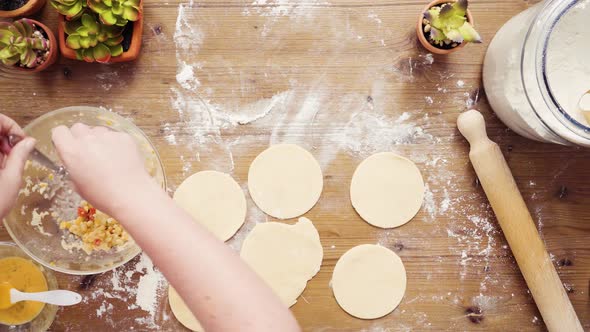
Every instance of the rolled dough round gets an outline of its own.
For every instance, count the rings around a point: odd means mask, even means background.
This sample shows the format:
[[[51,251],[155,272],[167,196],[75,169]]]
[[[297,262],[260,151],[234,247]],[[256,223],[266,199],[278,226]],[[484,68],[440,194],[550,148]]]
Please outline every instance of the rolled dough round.
[[[174,200],[183,208],[198,222],[204,226],[223,242],[230,239],[237,231],[245,221],[247,206],[245,197],[241,188],[235,180],[230,176],[224,173],[213,171],[203,171],[192,175],[188,178],[179,186],[174,194]]]
[[[169,286],[168,293],[169,299],[169,303],[172,311],[174,315],[180,323],[190,330],[197,332],[204,332],[204,330],[198,321],[191,312],[186,305],[180,296],[175,290],[172,286]]]
[[[402,300],[406,289],[406,271],[400,258],[392,251],[379,245],[365,244],[353,248],[346,252],[337,262],[332,277],[331,285],[335,298],[343,310],[355,317],[363,319],[375,319],[386,315],[394,310]]]
[[[420,171],[412,161],[390,152],[376,153],[364,160],[357,168],[353,175],[350,190],[352,205],[362,218],[370,224],[382,228],[393,228],[404,224],[411,220],[418,212],[423,202],[425,187]]]
[[[323,186],[323,178],[321,168],[313,156],[306,150],[296,145],[288,144],[281,144],[272,146],[257,156],[250,166],[248,177],[248,185],[251,197],[258,207],[267,214],[280,219],[285,219],[297,217],[309,211],[317,202],[320,197]]]
[[[296,224],[290,225],[277,222],[269,222],[257,224],[244,241],[240,253],[242,258],[273,290],[286,305],[291,306],[296,303],[299,296],[304,290],[308,281],[319,271],[323,256],[323,250],[318,232],[311,221],[305,218],[300,218]]]

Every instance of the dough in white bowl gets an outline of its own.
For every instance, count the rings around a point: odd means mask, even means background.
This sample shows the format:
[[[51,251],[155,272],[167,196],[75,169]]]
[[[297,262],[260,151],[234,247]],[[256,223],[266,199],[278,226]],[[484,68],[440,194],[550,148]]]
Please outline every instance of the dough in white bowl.
[[[242,189],[238,184],[230,175],[215,171],[203,171],[194,174],[184,180],[174,193],[174,200],[196,220],[210,231],[218,238],[223,241],[230,239],[238,230],[241,227],[245,220],[247,208],[246,200]]]
[[[400,303],[405,293],[407,280],[405,268],[400,258],[392,251],[382,246],[370,244],[364,244],[353,248],[346,252],[338,261],[334,269],[331,284],[334,295],[341,308],[351,315],[363,319],[375,319],[386,315],[393,311]]]
[[[351,183],[350,192],[352,205],[362,218],[370,224],[382,228],[391,228],[400,226],[411,220],[419,211],[424,199],[425,186],[420,171],[412,161],[390,152],[385,152],[372,155],[360,163],[353,175]]]
[[[283,219],[295,218],[302,215],[311,209],[317,202],[320,197],[323,187],[323,177],[321,169],[315,158],[306,150],[296,145],[290,144],[281,144],[272,146],[258,155],[250,166],[248,177],[248,186],[251,197],[258,207],[267,214],[276,218]]]
[[[309,280],[316,275],[320,268],[323,257],[323,250],[317,230],[309,219],[301,217],[296,224],[290,225],[278,222],[269,222],[257,224],[244,241],[241,249],[240,256],[273,290],[286,306],[291,306],[296,303],[298,298],[304,290]]]

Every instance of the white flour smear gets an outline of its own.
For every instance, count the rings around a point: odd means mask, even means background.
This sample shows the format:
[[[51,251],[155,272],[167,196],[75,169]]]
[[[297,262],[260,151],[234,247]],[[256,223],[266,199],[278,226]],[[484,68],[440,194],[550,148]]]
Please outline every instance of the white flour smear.
[[[340,141],[345,149],[351,153],[365,157],[377,152],[391,150],[392,146],[403,144],[415,144],[420,141],[435,142],[436,140],[432,135],[425,133],[422,127],[416,125],[412,122],[406,121],[409,117],[408,113],[403,113],[400,117],[395,120],[384,115],[378,114],[372,114],[368,112],[353,113],[344,130],[336,141]]]
[[[316,84],[308,91],[296,92],[287,113],[281,116],[273,128],[270,139],[269,144],[289,143],[298,144],[312,151],[318,159],[322,168],[326,169],[339,153],[345,153],[359,159],[363,159],[376,152],[389,151],[395,151],[397,146],[412,144],[437,144],[440,140],[425,132],[421,126],[411,120],[412,116],[408,111],[396,117],[391,117],[385,114],[371,103],[366,101],[366,96],[358,94],[350,94],[339,96],[316,90],[314,87],[322,84]]]
[[[194,17],[189,12],[193,10],[194,3],[192,0],[188,3],[179,5],[175,32],[174,37],[175,43],[177,50],[177,55],[180,50],[188,52],[197,52],[202,44],[203,42],[204,36],[201,30],[193,21]]]
[[[138,317],[135,313],[126,319],[133,321],[127,324],[138,327],[138,330],[159,330],[164,319],[162,312],[163,302],[166,298],[165,294],[167,282],[161,272],[156,269],[148,256],[143,252],[135,264],[129,264],[107,273],[100,275],[95,282],[90,285],[89,289],[93,290],[89,296],[83,299],[86,304],[90,299],[95,303],[101,303],[95,313],[96,317],[104,320],[114,328],[125,324],[121,321],[113,321],[112,317],[115,303],[120,309],[120,304],[115,302],[120,301],[131,303],[127,306],[127,310],[139,310],[143,313]],[[131,298],[135,301],[127,302]]]
[[[282,17],[302,24],[309,23],[319,15],[318,9],[324,7],[329,7],[330,3],[325,1],[315,0],[255,0],[243,9],[242,15],[247,16],[255,15],[267,18],[261,28],[261,37],[267,37]]]
[[[198,146],[212,141],[217,143],[221,143],[221,138],[222,130],[228,130],[239,125],[243,125],[251,123],[268,115],[275,107],[279,107],[284,105],[285,101],[289,99],[290,91],[286,91],[278,94],[269,99],[264,99],[252,104],[247,105],[242,108],[228,111],[224,106],[214,104],[209,100],[204,99],[195,93],[172,88],[173,95],[172,100],[173,107],[177,110],[184,125],[191,130],[191,134],[194,144]]]
[[[162,128],[162,131],[164,135],[164,139],[166,140],[169,145],[177,145],[175,130],[172,128],[170,123],[165,123]]]
[[[294,18],[298,18],[306,16],[310,16],[314,14],[314,7],[323,6],[329,6],[328,2],[316,0],[254,0],[251,5],[245,8],[243,12],[244,15],[249,15],[253,12],[261,16],[273,17],[288,16]]]
[[[126,85],[126,81],[120,77],[118,72],[114,71],[106,71],[102,73],[96,74],[96,80],[100,83],[103,90],[108,91],[114,88],[117,89],[123,89]],[[110,70],[110,68],[100,68],[106,70]]]

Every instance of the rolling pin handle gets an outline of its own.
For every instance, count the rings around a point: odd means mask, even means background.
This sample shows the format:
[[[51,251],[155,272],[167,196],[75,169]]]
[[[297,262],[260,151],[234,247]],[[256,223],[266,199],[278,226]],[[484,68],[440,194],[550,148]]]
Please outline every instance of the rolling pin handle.
[[[462,113],[459,117],[457,121],[458,128],[461,133],[468,141],[472,146],[484,142],[489,141],[486,130],[485,122],[483,117],[479,111],[473,110],[469,110],[469,111]]]

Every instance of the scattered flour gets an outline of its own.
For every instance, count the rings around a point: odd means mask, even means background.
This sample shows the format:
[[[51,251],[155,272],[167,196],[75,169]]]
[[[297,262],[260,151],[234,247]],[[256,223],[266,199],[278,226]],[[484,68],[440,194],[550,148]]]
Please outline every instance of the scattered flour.
[[[243,12],[244,15],[250,15],[252,10],[260,16],[276,17],[287,16],[295,18],[308,15],[313,15],[313,8],[319,6],[329,6],[328,2],[316,0],[254,0],[249,7],[246,7]]]
[[[425,190],[423,207],[428,214],[432,217],[437,215],[438,209],[439,209],[437,204],[434,199],[434,195],[432,191],[430,189],[428,184],[425,185]]]
[[[107,67],[100,67],[104,70],[109,70],[102,73],[96,74],[96,79],[100,84],[104,91],[109,91],[113,88],[119,89],[126,86],[126,81],[121,79],[118,72],[113,70]]]
[[[140,278],[137,286],[136,305],[143,310],[149,313],[150,317],[155,316],[158,298],[157,295],[158,289],[163,286],[165,280],[162,274],[156,270],[148,255],[142,254],[140,260],[136,266],[136,271],[144,273]]]
[[[444,194],[443,199],[440,205],[440,213],[446,213],[449,209],[451,204],[451,200],[449,196],[449,193],[446,187],[444,190]]]
[[[195,66],[186,63],[181,61],[179,64],[178,74],[176,75],[176,79],[179,84],[184,88],[189,90],[193,90],[197,88],[201,85],[199,81],[195,76],[194,72]]]
[[[174,95],[172,98],[172,105],[178,112],[181,122],[192,131],[191,136],[195,145],[205,144],[209,142],[222,143],[221,130],[251,123],[266,116],[276,107],[280,107],[289,99],[291,92],[287,91],[279,93],[268,99],[263,99],[238,109],[228,110],[225,106],[214,104],[211,101],[203,99],[198,93],[194,93],[172,88]]]
[[[361,75],[360,81],[366,80],[366,94],[342,90],[321,72],[307,83],[286,67],[281,70],[272,67],[255,78],[281,87],[254,101],[248,97],[262,95],[231,62],[212,63],[197,62],[202,44],[213,31],[205,29],[206,19],[192,2],[180,5],[174,36],[177,64],[177,84],[171,88],[170,103],[178,115],[178,122],[164,123],[161,129],[168,144],[188,148],[180,157],[184,178],[194,172],[194,162],[202,162],[215,151],[216,159],[223,160],[224,170],[234,170],[234,152],[254,142],[251,136],[264,136],[264,142],[257,141],[257,146],[281,143],[297,143],[311,151],[325,170],[341,154],[358,162],[372,153],[383,151],[394,151],[406,156],[418,164],[424,175],[426,188],[423,210],[426,216],[421,222],[426,222],[431,236],[448,235],[450,255],[457,261],[457,280],[480,278],[479,294],[474,301],[496,305],[489,286],[498,284],[498,272],[476,271],[474,266],[492,266],[492,257],[509,250],[498,244],[499,232],[489,206],[472,204],[483,200],[480,192],[466,194],[456,183],[461,179],[449,167],[450,142],[454,142],[457,137],[439,137],[430,128],[454,126],[433,106],[441,104],[440,94],[449,94],[453,102],[462,107],[473,107],[479,101],[479,91],[465,92],[468,84],[436,65],[434,56],[429,53],[398,57],[379,68],[379,74],[369,70]],[[331,5],[317,0],[249,0],[242,15],[262,17],[258,36],[268,42],[264,45],[285,46],[270,35],[273,25],[286,22],[313,21],[320,11],[315,9]],[[436,83],[435,91],[418,101],[428,110],[393,107],[383,102],[398,102],[391,95],[391,82],[402,84],[421,82],[424,77],[430,82]],[[238,103],[216,98],[215,88],[225,82],[213,82],[206,68],[222,66],[226,68],[228,76],[239,78],[239,85],[232,86],[231,95],[244,97]],[[248,199],[249,209],[247,222],[227,244],[239,251],[243,240],[256,223],[267,221],[265,215]],[[353,28],[333,25],[343,43],[374,43],[385,46],[383,35],[374,40],[355,32]],[[315,45],[308,53],[328,58],[341,41],[327,45]],[[391,247],[397,233],[405,229],[381,231],[377,242]],[[412,312],[417,325],[428,329],[432,323],[424,312]],[[364,22],[375,26],[383,22],[374,12],[362,15]],[[426,302],[441,302],[446,292],[415,301]],[[270,68],[273,59],[261,57],[256,65]],[[446,225],[437,222],[439,218],[453,216],[453,223]],[[423,277],[427,279],[438,277],[436,270]],[[371,331],[389,331],[376,325]],[[152,284],[146,279],[146,288]]]
[[[462,95],[465,97],[465,105],[467,109],[470,109],[474,107],[479,101],[479,96],[480,92],[479,89],[474,93],[476,94],[472,94],[468,92],[466,92]]]
[[[198,25],[194,23],[196,12],[193,8],[194,4],[193,0],[188,3],[179,4],[174,38],[177,51],[177,59],[179,52],[197,52],[203,43],[204,35]]]
[[[100,318],[101,316],[102,318],[103,314],[112,314],[114,307],[112,304],[112,303],[103,302],[99,308],[99,309],[96,310],[96,316]]]
[[[368,19],[369,18],[373,20],[378,24],[382,24],[382,21],[376,13],[372,12],[368,15]]]
[[[120,308],[118,300],[129,303],[127,310],[140,310],[145,313],[138,317],[135,312],[125,319],[133,320],[132,324],[140,330],[160,330],[160,326],[163,319],[162,307],[167,283],[163,275],[156,269],[148,256],[143,252],[135,264],[131,263],[107,273],[111,273],[110,278],[102,278],[94,282],[89,288],[94,291],[84,298],[84,302],[100,303],[96,310],[96,317],[104,320],[114,328],[118,326],[123,322],[114,322],[111,317],[115,308]],[[130,302],[126,302],[131,298],[136,300]]]
[[[177,145],[176,135],[170,123],[165,123],[162,127],[162,131],[164,135],[164,138],[169,145]]]
[[[423,73],[431,71],[434,60],[434,56],[430,53],[421,53],[414,57],[410,56],[410,57],[400,59],[400,61],[394,64],[388,66],[384,69],[389,72],[395,75],[400,81],[405,82],[415,82],[417,75],[414,75],[418,73]]]

